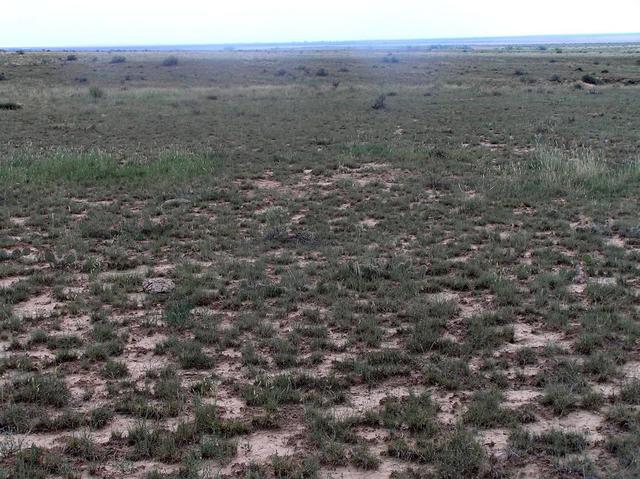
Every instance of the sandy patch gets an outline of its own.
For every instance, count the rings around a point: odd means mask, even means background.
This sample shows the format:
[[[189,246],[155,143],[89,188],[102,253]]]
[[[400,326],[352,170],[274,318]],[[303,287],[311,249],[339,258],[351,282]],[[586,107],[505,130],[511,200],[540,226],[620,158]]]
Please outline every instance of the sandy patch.
[[[61,306],[61,303],[57,302],[48,291],[37,296],[32,297],[25,301],[14,306],[13,313],[19,318],[27,318],[50,317],[55,310]]]
[[[622,372],[625,378],[630,379],[640,379],[640,362],[629,362],[625,364],[622,368]]]
[[[556,344],[568,350],[571,346],[571,342],[564,339],[564,334],[560,332],[550,332],[538,331],[535,327],[525,323],[517,323],[513,325],[514,329],[514,342],[507,344],[496,350],[494,355],[498,356],[506,352],[515,352],[523,347],[538,348],[542,348],[550,344]]]
[[[359,221],[359,224],[364,227],[372,228],[376,226],[379,222],[380,221],[373,218],[366,218],[366,219]]]
[[[557,429],[565,431],[576,431],[584,434],[592,445],[595,443],[603,440],[605,436],[600,431],[603,427],[605,422],[604,418],[600,415],[593,412],[585,411],[575,411],[562,418],[554,418],[547,420],[542,420],[528,426],[528,430],[534,433],[539,433],[553,429]]]
[[[416,387],[411,388],[407,386],[368,388],[365,386],[357,386],[350,389],[349,397],[349,406],[339,406],[335,408],[334,413],[339,417],[346,417],[350,415],[355,415],[363,413],[366,411],[380,407],[383,401],[388,398],[403,398],[413,393],[418,394],[422,391]]]
[[[238,444],[238,453],[232,464],[229,465],[222,469],[222,474],[231,474],[235,471],[242,470],[245,465],[252,463],[257,463],[261,464],[269,461],[270,457],[275,455],[284,456],[292,455],[302,450],[299,438],[304,432],[304,428],[300,424],[294,429],[279,431],[261,431],[253,433],[239,439]]]
[[[510,390],[504,392],[504,404],[509,407],[516,408],[530,403],[535,402],[542,396],[541,392],[535,390],[525,389],[519,390]]]
[[[27,279],[27,277],[23,276],[8,276],[10,277],[0,278],[0,288],[7,288],[20,281]]]
[[[481,431],[479,434],[479,440],[487,449],[489,453],[499,458],[503,458],[507,456],[507,450],[509,435],[509,431],[505,429],[491,429],[489,430]]]

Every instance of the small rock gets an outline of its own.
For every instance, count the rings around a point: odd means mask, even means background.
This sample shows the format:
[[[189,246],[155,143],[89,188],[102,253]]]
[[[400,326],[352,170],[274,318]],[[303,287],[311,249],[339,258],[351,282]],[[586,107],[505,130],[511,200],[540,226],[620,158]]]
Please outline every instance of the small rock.
[[[153,294],[163,294],[168,293],[174,289],[175,289],[175,284],[172,280],[165,278],[152,278],[150,279],[146,279],[143,284],[143,288],[146,293]]]

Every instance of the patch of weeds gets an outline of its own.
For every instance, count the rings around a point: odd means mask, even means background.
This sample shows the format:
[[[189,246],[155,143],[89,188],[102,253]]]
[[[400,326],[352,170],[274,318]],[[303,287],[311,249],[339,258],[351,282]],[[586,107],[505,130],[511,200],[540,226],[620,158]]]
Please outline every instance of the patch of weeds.
[[[17,378],[13,380],[10,386],[5,386],[2,391],[2,396],[11,398],[14,402],[31,403],[46,406],[61,407],[66,405],[70,398],[70,394],[63,380],[53,375],[43,375],[35,374]]]
[[[538,360],[538,353],[535,348],[525,347],[517,350],[514,356],[515,361],[519,366],[524,367],[524,366],[536,364]]]
[[[583,434],[575,432],[567,432],[555,429],[536,434],[519,429],[512,432],[509,437],[509,446],[516,451],[528,454],[544,454],[556,456],[564,456],[583,452],[587,446],[587,442]]]
[[[357,440],[357,436],[353,430],[355,423],[352,418],[339,419],[334,415],[325,413],[318,410],[313,409],[306,412],[305,418],[312,438],[315,443],[320,445],[326,442],[335,442],[356,444]]]
[[[454,390],[464,388],[471,388],[477,383],[478,378],[472,374],[467,362],[461,359],[434,357],[424,370],[425,383],[428,385],[438,385],[450,390]]]
[[[291,375],[281,375],[271,378],[265,376],[261,376],[255,379],[254,384],[245,386],[243,390],[243,396],[248,406],[257,406],[264,407],[275,410],[279,406],[285,404],[298,403],[301,398],[300,391],[294,387],[293,381]]]
[[[438,405],[431,398],[428,394],[415,395],[412,393],[405,398],[389,400],[385,401],[383,410],[380,415],[383,424],[388,428],[395,429],[406,427],[411,433],[429,433],[433,434],[437,429],[437,423],[435,420],[435,416],[439,409]]]
[[[366,470],[377,470],[381,462],[379,458],[373,455],[367,446],[363,444],[361,444],[352,448],[350,452],[349,462],[356,468]]]
[[[87,422],[91,429],[100,429],[106,426],[112,419],[114,414],[112,409],[105,407],[98,407],[91,410],[88,415]]]
[[[97,100],[102,98],[106,95],[103,89],[97,86],[91,86],[89,89],[89,95],[93,100]]]
[[[207,434],[212,434],[219,437],[228,438],[239,435],[249,433],[249,427],[243,423],[233,420],[225,421],[220,418],[215,404],[202,404],[197,406],[194,412],[194,425],[197,432]]]
[[[103,456],[103,452],[91,438],[90,436],[85,434],[77,436],[75,435],[68,438],[63,449],[64,453],[70,456],[81,458],[88,461],[97,461]]]
[[[627,404],[640,405],[640,379],[634,379],[629,381],[622,385],[620,392],[620,400]]]
[[[108,359],[109,357],[118,356],[122,354],[124,350],[124,343],[119,339],[105,342],[101,342],[89,344],[86,348],[83,357],[91,361],[100,361]]]
[[[446,323],[440,319],[425,318],[418,321],[411,331],[407,346],[409,350],[415,353],[425,353],[440,349],[442,342],[442,336]]]
[[[200,447],[200,454],[203,459],[216,461],[224,464],[229,462],[237,453],[237,442],[235,441],[228,440],[213,436],[206,436],[201,440]]]
[[[126,377],[129,373],[127,365],[125,363],[109,360],[103,367],[101,371],[101,375],[106,379],[114,380],[115,379],[120,379]]]
[[[314,479],[319,477],[320,466],[315,458],[305,458],[301,460],[297,460],[292,457],[285,457],[276,455],[271,458],[271,465],[275,479]]]
[[[45,479],[52,476],[67,476],[71,474],[71,469],[69,465],[65,463],[60,456],[42,448],[32,445],[31,447],[21,450],[16,454],[15,459],[8,472],[8,477],[15,479]]]
[[[202,345],[196,341],[182,341],[177,338],[172,336],[163,342],[157,345],[155,349],[158,354],[164,354],[168,352],[176,356],[181,367],[187,369],[210,369],[213,365],[213,359],[202,350]]]
[[[640,473],[640,458],[637,451],[640,450],[640,430],[636,430],[626,434],[616,435],[609,438],[605,445],[606,450],[612,454],[616,458],[623,469],[627,472],[627,476],[621,476],[630,478],[635,477]]]
[[[164,316],[164,323],[172,329],[183,330],[191,325],[191,313],[192,305],[185,302],[177,302],[169,305],[165,311]]]
[[[381,341],[383,337],[383,331],[374,316],[368,316],[361,319],[357,322],[354,335],[357,340],[365,343],[369,347],[379,347]]]
[[[499,391],[493,390],[489,390],[475,393],[473,397],[472,401],[463,417],[464,422],[479,428],[491,428],[507,426],[514,423],[516,419],[514,412],[501,406],[503,400],[503,396]]]
[[[562,477],[582,479],[599,479],[602,477],[599,472],[598,468],[590,458],[586,456],[580,456],[578,457],[571,457],[563,461],[559,461],[555,466],[555,470],[560,473]]]
[[[486,454],[484,448],[475,438],[471,432],[461,429],[457,429],[446,438],[438,448],[435,455],[435,460],[437,476],[443,479],[456,479],[462,477],[477,477],[486,466],[487,460]]]
[[[401,351],[392,349],[387,350],[373,351],[358,359],[348,360],[336,363],[334,366],[338,371],[346,372],[350,372],[359,377],[366,383],[377,383],[387,378],[394,376],[402,376],[410,374],[413,361],[411,357]]]
[[[513,342],[514,338],[514,331],[513,326],[506,324],[506,319],[503,315],[495,314],[484,314],[470,318],[468,322],[467,341],[471,350],[475,351],[480,350],[491,350],[496,348],[507,342]]]

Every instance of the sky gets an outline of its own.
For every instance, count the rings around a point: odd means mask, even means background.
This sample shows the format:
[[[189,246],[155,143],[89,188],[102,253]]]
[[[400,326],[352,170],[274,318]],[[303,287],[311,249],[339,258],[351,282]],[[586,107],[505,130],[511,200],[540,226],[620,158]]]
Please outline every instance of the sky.
[[[303,0],[179,0],[0,0],[0,14],[2,21],[0,32],[0,47],[31,47],[173,45],[358,40],[417,39],[600,33],[637,33],[640,28],[640,0],[609,0],[605,3],[588,0],[538,0],[525,2],[516,0],[326,0],[311,2]]]

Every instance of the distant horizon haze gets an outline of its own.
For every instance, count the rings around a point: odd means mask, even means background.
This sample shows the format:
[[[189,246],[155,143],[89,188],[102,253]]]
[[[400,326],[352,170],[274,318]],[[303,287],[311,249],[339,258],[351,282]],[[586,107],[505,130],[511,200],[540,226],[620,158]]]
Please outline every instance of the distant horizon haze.
[[[208,44],[178,44],[102,45],[86,45],[80,46],[72,45],[44,47],[40,46],[12,46],[0,48],[9,51],[123,51],[211,51],[234,50],[289,49],[382,49],[432,47],[484,47],[523,46],[601,44],[617,44],[640,43],[640,32],[638,33],[607,33],[589,34],[477,37],[395,39],[357,40],[281,42],[230,43]]]
[[[114,0],[102,3],[73,0],[5,0],[2,7],[3,27],[0,33],[0,48],[59,48],[206,45],[381,41],[482,38],[633,34],[639,30],[640,4],[637,0],[610,0],[606,9],[589,7],[589,2],[570,0],[565,1],[539,0],[535,5],[503,0],[488,0],[484,2],[469,0],[456,0],[444,3],[425,0],[396,0],[392,2],[377,0],[326,0],[321,3],[303,4],[295,0],[214,2],[202,0],[186,0],[160,3],[149,0]]]

